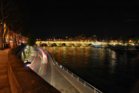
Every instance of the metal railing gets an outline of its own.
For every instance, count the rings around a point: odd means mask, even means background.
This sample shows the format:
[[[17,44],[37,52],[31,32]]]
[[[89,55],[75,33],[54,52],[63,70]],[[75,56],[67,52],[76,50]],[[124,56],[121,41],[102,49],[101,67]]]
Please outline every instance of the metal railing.
[[[55,62],[58,67],[63,70],[69,74],[82,84],[87,87],[89,87],[93,89],[94,91],[94,93],[104,93],[102,92],[87,82],[72,72],[68,69],[57,62]]]
[[[99,90],[84,80],[75,74],[65,67],[60,64],[56,61],[55,60],[51,54],[47,51],[46,50],[47,55],[48,53],[49,55],[52,59],[53,63],[59,67],[59,68],[63,70],[67,73],[73,77],[79,82],[86,87],[91,87],[89,88],[93,89],[93,93],[103,93],[103,92]]]

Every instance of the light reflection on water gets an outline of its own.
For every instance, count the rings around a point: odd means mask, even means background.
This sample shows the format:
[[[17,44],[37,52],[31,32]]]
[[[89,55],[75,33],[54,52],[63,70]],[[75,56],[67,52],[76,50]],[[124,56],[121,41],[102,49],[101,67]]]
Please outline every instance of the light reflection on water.
[[[133,56],[125,54],[117,54],[116,52],[112,51],[109,49],[100,48],[86,47],[46,47],[47,50],[52,54],[56,61],[60,63],[81,77],[85,80],[93,85],[94,85],[101,90],[108,93],[128,93],[133,86],[133,85],[138,78],[139,63],[138,62],[138,56]]]

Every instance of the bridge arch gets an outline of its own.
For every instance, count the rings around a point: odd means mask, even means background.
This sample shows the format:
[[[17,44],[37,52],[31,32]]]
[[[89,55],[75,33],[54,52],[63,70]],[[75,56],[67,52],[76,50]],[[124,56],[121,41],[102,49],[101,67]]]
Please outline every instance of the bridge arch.
[[[54,47],[58,45],[56,43],[52,43],[50,46]]]
[[[39,45],[42,47],[44,47],[48,46],[47,43],[43,43]]]
[[[63,43],[60,45],[65,46],[66,46],[66,43]]]

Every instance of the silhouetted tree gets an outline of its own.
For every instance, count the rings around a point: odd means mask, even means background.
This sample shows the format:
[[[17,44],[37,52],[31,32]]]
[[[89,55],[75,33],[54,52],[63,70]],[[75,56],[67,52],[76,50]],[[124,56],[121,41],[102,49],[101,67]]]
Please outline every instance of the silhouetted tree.
[[[34,36],[35,35],[30,35],[28,40],[28,44],[31,46],[35,45],[36,39]]]

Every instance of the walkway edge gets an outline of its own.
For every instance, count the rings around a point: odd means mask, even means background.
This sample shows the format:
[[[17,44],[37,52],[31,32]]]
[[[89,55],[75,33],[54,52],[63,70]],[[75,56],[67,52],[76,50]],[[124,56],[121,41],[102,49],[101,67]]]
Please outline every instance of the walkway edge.
[[[19,82],[18,82],[14,72],[13,71],[12,67],[8,61],[8,74],[9,82],[11,90],[11,93],[22,93],[22,88],[20,86]],[[8,52],[8,59],[9,61],[9,56],[11,51],[10,49]]]
[[[10,66],[8,62],[8,73],[9,81],[11,89],[11,93],[22,93],[22,89],[19,84],[16,78],[11,66]]]

